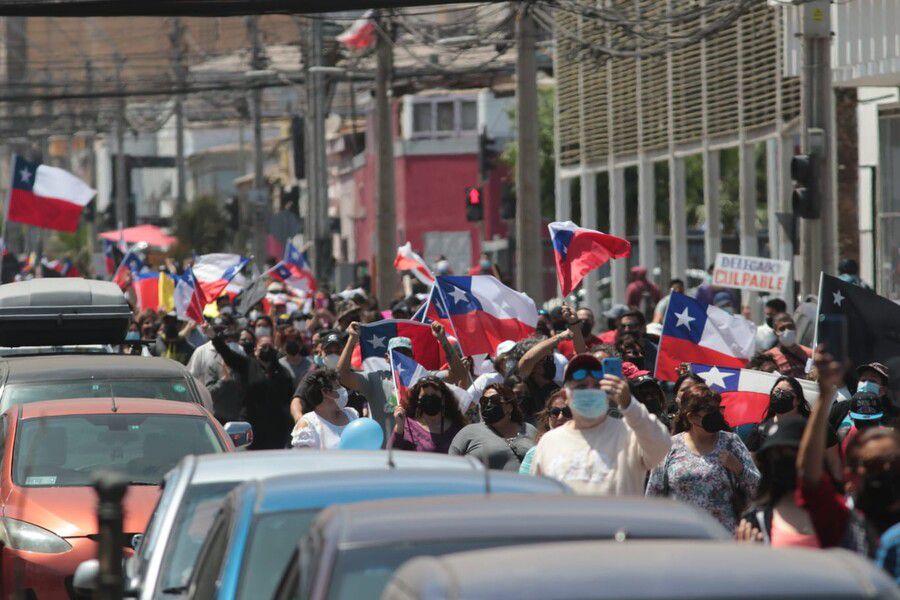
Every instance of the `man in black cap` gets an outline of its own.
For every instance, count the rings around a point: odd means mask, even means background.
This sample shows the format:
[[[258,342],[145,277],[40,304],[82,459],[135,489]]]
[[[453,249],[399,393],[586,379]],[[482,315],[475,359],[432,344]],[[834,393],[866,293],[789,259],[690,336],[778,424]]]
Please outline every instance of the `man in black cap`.
[[[858,394],[863,394],[877,398],[879,412],[884,414],[879,418],[879,422],[887,425],[896,423],[900,412],[891,399],[890,378],[890,373],[887,367],[878,361],[858,366],[857,371],[858,381],[854,397]],[[852,416],[850,416],[852,400],[835,402],[832,406],[829,416],[829,423],[835,431],[842,427],[846,429],[851,424]]]

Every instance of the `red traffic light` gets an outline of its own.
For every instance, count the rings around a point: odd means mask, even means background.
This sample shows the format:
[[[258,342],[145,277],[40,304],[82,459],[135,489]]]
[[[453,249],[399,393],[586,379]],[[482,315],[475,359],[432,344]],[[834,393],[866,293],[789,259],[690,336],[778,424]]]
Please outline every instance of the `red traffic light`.
[[[481,189],[473,187],[467,189],[467,198],[468,204],[472,206],[476,206],[481,204]]]

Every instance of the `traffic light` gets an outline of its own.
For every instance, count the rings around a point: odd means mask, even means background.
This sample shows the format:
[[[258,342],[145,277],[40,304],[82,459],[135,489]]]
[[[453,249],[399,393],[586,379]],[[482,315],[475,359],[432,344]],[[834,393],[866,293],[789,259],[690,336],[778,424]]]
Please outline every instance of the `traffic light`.
[[[225,210],[228,221],[229,228],[233,231],[238,231],[240,228],[240,207],[237,197],[232,196],[225,199]]]
[[[497,152],[496,144],[495,140],[487,136],[486,130],[482,130],[478,139],[478,155],[479,181],[483,182],[488,179],[490,172],[493,168]]]
[[[480,187],[466,187],[466,217],[469,222],[478,222],[483,220],[483,213],[482,192]]]
[[[815,154],[797,155],[792,157],[790,167],[791,177],[794,182],[794,189],[792,195],[792,203],[794,212],[797,217],[807,219],[818,219],[820,215],[820,200],[817,188],[818,160]]]

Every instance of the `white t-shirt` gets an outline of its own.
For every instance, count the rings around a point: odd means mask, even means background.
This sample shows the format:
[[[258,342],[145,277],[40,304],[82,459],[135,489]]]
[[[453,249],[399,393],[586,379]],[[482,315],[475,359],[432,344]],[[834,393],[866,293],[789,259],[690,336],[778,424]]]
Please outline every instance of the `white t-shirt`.
[[[315,412],[305,413],[295,426],[291,434],[291,447],[296,448],[333,449],[338,448],[342,433],[346,426],[338,426],[322,418]],[[350,407],[346,407],[342,410],[348,419],[348,424],[359,417],[357,411]]]

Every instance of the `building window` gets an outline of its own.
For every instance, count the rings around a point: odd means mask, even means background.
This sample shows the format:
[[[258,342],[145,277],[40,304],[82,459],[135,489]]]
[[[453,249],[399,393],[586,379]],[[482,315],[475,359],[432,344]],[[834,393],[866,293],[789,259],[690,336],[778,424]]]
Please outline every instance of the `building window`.
[[[478,112],[476,100],[466,98],[434,98],[420,97],[413,100],[412,107],[412,137],[426,138],[433,137],[472,134],[477,133]]]

